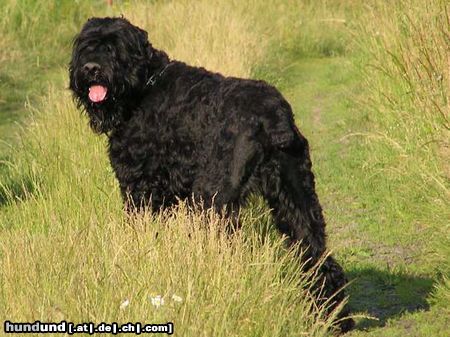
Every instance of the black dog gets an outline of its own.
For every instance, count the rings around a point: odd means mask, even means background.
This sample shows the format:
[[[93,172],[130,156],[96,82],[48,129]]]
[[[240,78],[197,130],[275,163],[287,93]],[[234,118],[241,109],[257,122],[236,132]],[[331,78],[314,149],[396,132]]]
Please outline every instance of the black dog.
[[[109,137],[109,155],[127,208],[151,206],[153,210],[172,205],[180,199],[193,199],[230,215],[235,214],[250,192],[260,192],[273,210],[275,221],[281,232],[288,234],[293,242],[300,241],[306,251],[304,255],[307,268],[316,263],[326,250],[325,223],[316,193],[307,140],[296,127],[290,106],[277,90],[265,82],[227,77],[177,61],[171,61],[165,53],[152,47],[145,32],[122,18],[93,18],[86,23],[74,42],[70,71],[70,87],[79,105],[87,111],[92,129]],[[342,270],[332,257],[328,257],[321,268],[321,281],[324,285],[320,301],[331,299],[333,309],[346,297],[341,289],[347,282]],[[341,330],[348,331],[354,324],[350,318],[340,321]],[[348,315],[348,310],[343,310],[341,317]]]

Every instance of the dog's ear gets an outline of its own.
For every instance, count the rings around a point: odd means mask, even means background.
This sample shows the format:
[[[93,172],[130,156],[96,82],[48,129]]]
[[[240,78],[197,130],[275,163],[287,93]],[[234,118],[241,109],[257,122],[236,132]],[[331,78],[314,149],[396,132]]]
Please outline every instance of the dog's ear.
[[[147,31],[144,30],[138,27],[137,28],[140,34],[142,39],[146,41],[148,41],[148,35]]]
[[[151,48],[151,44],[148,39],[148,35],[147,31],[144,30],[138,27],[137,26],[138,32],[138,34],[139,44],[143,46],[150,46]]]
[[[136,27],[138,32],[138,45],[140,46],[141,50],[142,53],[147,60],[151,59],[153,55],[153,49],[152,44],[149,42],[148,37],[148,32],[138,27]]]

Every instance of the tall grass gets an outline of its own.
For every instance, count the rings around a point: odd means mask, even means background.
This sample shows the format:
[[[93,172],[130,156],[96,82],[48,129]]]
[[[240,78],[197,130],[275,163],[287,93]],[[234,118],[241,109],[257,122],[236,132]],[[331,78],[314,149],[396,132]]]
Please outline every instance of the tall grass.
[[[229,75],[240,76],[249,76],[252,65],[261,59],[264,49],[267,45],[267,39],[258,40],[258,19],[253,11],[249,10],[253,4],[258,5],[258,1],[251,0],[247,2],[236,1],[232,0],[227,2],[219,0],[206,1],[202,0],[194,2],[182,0],[171,2],[158,2],[149,10],[145,3],[134,3],[121,9],[125,16],[138,25],[145,28],[149,33],[149,38],[157,48],[163,48],[173,58],[181,60],[193,65],[200,66]],[[172,16],[176,13],[176,19]]]
[[[0,7],[2,11],[0,18],[0,135],[3,141],[13,142],[14,138],[11,125],[13,121],[21,120],[27,113],[25,106],[29,103],[36,104],[37,98],[45,93],[48,85],[59,68],[64,67],[67,60],[67,53],[74,33],[85,19],[94,13],[95,4],[100,5],[101,1],[93,2],[58,1],[54,0],[45,1],[45,3],[33,0],[16,1],[10,0],[0,0]],[[7,151],[7,146],[0,141],[0,150],[3,156]]]
[[[356,5],[330,1],[317,2],[288,0],[275,0],[268,3],[263,1],[255,0],[240,1],[232,0],[225,2],[221,0],[181,1],[156,2],[150,11],[145,3],[135,2],[123,6],[119,9],[127,18],[148,30],[151,39],[156,47],[161,46],[174,58],[199,66],[233,76],[250,76],[263,59],[273,56],[278,57],[280,52],[291,51],[300,56],[333,56],[343,54],[348,51],[348,36],[342,28],[346,23],[346,19],[354,15],[348,8],[356,8]],[[176,19],[172,19],[172,13],[178,13]],[[200,26],[191,23],[201,22]],[[178,34],[174,35],[175,30]]]
[[[374,77],[369,75],[365,78],[384,82],[369,82],[370,86],[374,88],[374,93],[381,96],[377,100],[383,108],[381,115],[386,124],[401,125],[406,130],[410,130],[411,134],[398,135],[407,138],[417,138],[417,131],[428,134],[450,128],[449,114],[450,70],[449,66],[450,38],[449,4],[445,1],[397,1],[392,6],[380,1],[367,7],[366,17],[364,23],[364,34],[360,35],[362,46],[371,61],[367,70],[378,75]],[[414,129],[413,124],[424,129]],[[419,137],[427,136],[419,133]]]
[[[372,214],[361,219],[366,230],[383,239],[384,243],[395,245],[401,240],[411,246],[425,230],[430,238],[421,249],[434,252],[426,257],[435,260],[432,268],[448,273],[447,248],[440,252],[440,247],[448,246],[449,190],[449,137],[448,124],[450,83],[449,64],[449,10],[448,3],[440,0],[414,1],[377,1],[363,4],[348,26],[352,39],[352,61],[360,70],[361,87],[359,92],[352,93],[348,96],[358,107],[351,121],[347,121],[348,132],[338,140],[352,154],[345,159],[349,168],[359,167],[352,174],[359,178],[350,180],[341,187],[350,188],[351,194],[357,196],[363,208]]]
[[[175,321],[175,331],[184,336],[306,335],[311,336],[326,336],[332,320],[323,316],[325,307],[317,307],[308,292],[310,275],[301,274],[298,260],[284,251],[282,238],[261,240],[256,227],[267,224],[267,213],[249,211],[244,220],[244,231],[230,236],[223,229],[224,221],[210,213],[188,212],[183,205],[169,213],[151,216],[147,214],[125,219],[116,181],[107,160],[105,139],[93,135],[75,107],[66,88],[67,78],[66,69],[54,71],[51,85],[42,99],[28,107],[31,112],[21,138],[13,152],[13,160],[0,183],[2,208],[0,219],[0,316],[15,321],[53,320],[84,321],[133,321],[156,322]],[[249,76],[254,65],[261,60],[270,43],[269,26],[251,7],[262,9],[261,2],[215,1],[131,2],[109,9],[109,14],[124,14],[134,22],[149,30],[150,39],[156,46],[166,50],[174,57],[232,75]],[[105,15],[107,8],[98,12],[84,4],[51,1],[52,12],[42,11],[39,4],[30,0],[25,2],[7,1],[8,21],[3,30],[18,42],[22,50],[29,45],[27,58],[39,67],[64,66],[70,57],[70,41],[87,15]],[[277,17],[290,7],[279,7],[280,2],[272,6],[264,6],[265,15]],[[149,298],[156,295],[163,295],[166,303],[158,309],[153,306]],[[183,303],[171,301],[173,293],[182,297]],[[130,305],[122,310],[120,306],[128,298]]]
[[[441,0],[376,1],[364,5],[356,1],[310,1],[278,0],[267,2],[255,0],[141,1],[117,2],[113,8],[107,8],[104,1],[46,1],[45,7],[39,0],[0,0],[4,14],[0,19],[0,75],[16,66],[14,74],[46,94],[38,101],[28,101],[27,108],[31,115],[12,149],[13,156],[0,180],[0,316],[11,320],[128,321],[175,321],[175,330],[185,336],[323,336],[332,321],[323,317],[324,307],[316,308],[308,293],[308,275],[299,274],[298,262],[282,249],[282,238],[259,239],[271,224],[264,209],[249,209],[243,218],[244,231],[230,236],[222,230],[225,221],[209,213],[189,212],[183,205],[169,213],[125,218],[116,182],[107,159],[105,139],[94,136],[72,102],[67,87],[66,65],[69,61],[71,40],[88,16],[123,15],[147,30],[154,46],[166,50],[171,57],[229,75],[263,77],[277,83],[278,73],[264,73],[263,61],[275,62],[286,52],[301,57],[353,56],[363,64],[364,90],[353,97],[364,102],[360,109],[367,119],[357,116],[359,129],[346,137],[363,137],[353,156],[364,182],[352,195],[371,195],[367,199],[383,211],[384,203],[399,206],[398,218],[411,212],[411,219],[433,228],[433,237],[444,237],[447,184],[445,174],[447,146],[449,76],[448,59],[448,6]],[[148,298],[160,294],[167,302],[157,310]],[[173,294],[183,297],[182,303],[170,300]],[[131,300],[127,308],[119,309],[125,299]],[[391,228],[382,230],[396,240]],[[51,76],[52,86],[41,85]],[[438,294],[445,293],[448,288],[438,287]],[[13,92],[15,86],[1,86]]]
[[[145,323],[174,321],[176,335],[191,336],[247,336],[251,335],[266,336],[297,335],[326,336],[329,323],[322,320],[323,310],[315,308],[307,293],[298,289],[307,289],[310,275],[301,274],[292,257],[283,253],[283,240],[264,241],[253,231],[243,236],[241,231],[230,236],[224,229],[225,223],[214,214],[208,213],[190,212],[183,206],[167,214],[145,215],[121,222],[93,217],[80,228],[70,227],[56,218],[46,235],[31,234],[26,228],[5,233],[0,244],[2,259],[2,301],[0,305],[0,315],[14,321],[59,321],[64,319],[69,321],[120,322],[139,321]],[[165,302],[159,307],[153,305],[151,299],[161,295]],[[130,305],[121,309],[121,304],[128,300]]]
[[[90,2],[80,1],[65,1],[49,0],[44,3],[33,0],[22,0],[18,1],[8,0],[0,0],[0,6],[2,9],[2,15],[0,19],[0,27],[3,35],[9,36],[19,47],[22,52],[24,57],[27,57],[27,63],[31,64],[35,67],[47,69],[61,64],[66,58],[65,52],[70,45],[73,34],[88,17],[92,16],[95,12],[102,13],[106,12],[103,8],[101,1],[94,1]]]
[[[390,2],[376,1],[366,6],[365,14],[358,29],[364,33],[355,35],[364,57],[365,82],[368,87],[365,106],[370,109],[369,119],[377,125],[375,138],[382,142],[397,155],[399,174],[403,171],[404,164],[410,166],[408,170],[414,170],[419,182],[442,194],[445,199],[449,196],[448,181],[449,176],[448,163],[449,156],[450,104],[450,23],[449,19],[450,9],[448,2],[439,0],[417,1],[402,1]]]

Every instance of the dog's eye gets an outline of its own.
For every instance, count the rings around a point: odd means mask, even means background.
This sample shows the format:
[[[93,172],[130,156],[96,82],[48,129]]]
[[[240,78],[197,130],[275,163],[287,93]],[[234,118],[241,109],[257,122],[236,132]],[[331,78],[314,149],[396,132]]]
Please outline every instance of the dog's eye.
[[[112,51],[112,47],[108,45],[102,44],[97,47],[97,50],[102,53],[111,53]]]

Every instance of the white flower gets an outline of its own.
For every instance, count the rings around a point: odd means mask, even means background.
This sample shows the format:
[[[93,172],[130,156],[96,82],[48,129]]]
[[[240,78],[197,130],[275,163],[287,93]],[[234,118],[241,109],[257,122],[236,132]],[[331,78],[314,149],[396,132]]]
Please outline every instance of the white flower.
[[[182,302],[182,298],[179,296],[174,294],[173,293],[172,298],[173,301],[181,303]]]
[[[151,304],[157,308],[165,304],[164,298],[160,295],[153,296],[155,297],[150,296]]]
[[[126,308],[130,303],[130,300],[129,299],[125,299],[125,301],[120,304],[120,309],[122,309],[122,310]]]

